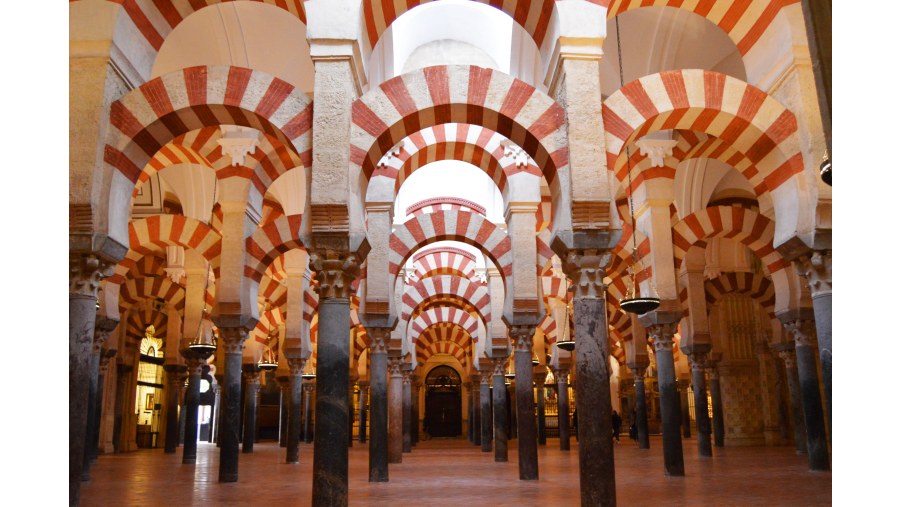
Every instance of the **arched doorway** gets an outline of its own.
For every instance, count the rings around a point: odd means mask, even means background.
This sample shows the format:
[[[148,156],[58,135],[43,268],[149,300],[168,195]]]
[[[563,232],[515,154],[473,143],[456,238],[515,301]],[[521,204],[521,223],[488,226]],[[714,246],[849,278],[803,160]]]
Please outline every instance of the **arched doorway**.
[[[428,374],[425,381],[426,386],[425,405],[425,430],[431,437],[457,437],[461,435],[461,379],[459,373],[450,366],[443,365],[434,368]]]

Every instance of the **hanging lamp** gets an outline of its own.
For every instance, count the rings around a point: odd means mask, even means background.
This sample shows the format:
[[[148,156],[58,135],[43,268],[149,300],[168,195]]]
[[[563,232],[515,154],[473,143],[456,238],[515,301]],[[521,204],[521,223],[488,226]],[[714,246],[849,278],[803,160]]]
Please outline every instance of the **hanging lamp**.
[[[820,166],[820,176],[823,182],[832,187],[832,165],[829,157],[827,151],[823,156],[822,162]]]
[[[627,312],[640,315],[658,308],[660,304],[659,297],[641,296],[637,281],[637,273],[642,270],[642,263],[637,256],[636,234],[637,230],[634,213],[630,155],[630,151],[627,142],[625,146],[626,154],[626,161],[628,169],[628,199],[632,230],[632,263],[629,269],[630,284],[626,291],[625,298],[620,300],[620,308]],[[624,87],[624,77],[618,16],[616,19],[616,35],[620,80],[620,87]]]
[[[277,369],[278,365],[276,350],[278,345],[278,335],[277,330],[273,333],[270,310],[271,308],[270,304],[267,300],[266,303],[265,311],[268,318],[268,329],[266,343],[262,356],[258,362],[258,367],[262,370],[270,371]],[[275,350],[273,350],[272,345],[273,338],[275,341]]]
[[[562,335],[558,335],[556,344],[559,349],[569,351],[573,351],[575,347],[574,337],[569,332],[570,327],[569,322],[570,318],[569,311],[571,310],[571,306],[567,306],[566,312],[566,316],[563,322],[563,331]]]
[[[206,306],[205,301],[209,285],[211,264],[207,262],[206,266],[206,270],[205,284],[203,293],[204,301],[204,306],[196,335],[195,339],[188,345],[188,349],[198,356],[200,359],[205,360],[215,353],[217,346],[215,336],[211,329],[208,338],[203,331],[203,321],[206,320],[209,310]],[[212,201],[214,204],[217,191],[217,178],[213,179]],[[214,205],[210,211],[210,218],[208,223],[212,223],[214,216]]]

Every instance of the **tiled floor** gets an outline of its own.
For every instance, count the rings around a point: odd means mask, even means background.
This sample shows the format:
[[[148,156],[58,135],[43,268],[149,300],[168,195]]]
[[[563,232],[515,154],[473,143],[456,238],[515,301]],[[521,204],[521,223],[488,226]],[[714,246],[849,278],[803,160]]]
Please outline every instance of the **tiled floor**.
[[[366,447],[355,443],[350,452],[350,506],[537,506],[579,506],[579,489],[577,467],[577,443],[569,452],[558,451],[558,441],[551,439],[539,451],[540,481],[518,481],[515,441],[510,442],[509,463],[494,463],[492,453],[484,453],[464,440],[433,440],[420,442],[411,454],[404,454],[403,463],[390,466],[390,483],[368,484],[368,456]],[[792,448],[716,448],[714,458],[699,459],[694,440],[685,440],[685,478],[668,478],[663,473],[660,437],[651,439],[651,450],[639,451],[631,441],[624,440],[616,448],[615,462],[618,506],[646,505],[659,506],[814,506],[831,505],[831,472],[808,472],[805,457],[796,455]],[[199,444],[197,465],[181,465],[181,453],[166,455],[160,450],[146,450],[126,454],[101,456],[91,470],[92,481],[82,484],[82,506],[121,506],[252,505],[256,506],[311,505],[312,444],[301,445],[301,464],[284,464],[284,449],[273,442],[256,443],[254,454],[240,455],[240,482],[220,485],[217,481],[218,448],[210,444]]]

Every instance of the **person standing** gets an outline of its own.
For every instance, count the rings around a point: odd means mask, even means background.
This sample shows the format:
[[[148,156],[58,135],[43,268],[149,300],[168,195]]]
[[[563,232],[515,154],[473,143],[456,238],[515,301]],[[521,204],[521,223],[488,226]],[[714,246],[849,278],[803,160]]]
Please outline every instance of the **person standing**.
[[[612,415],[612,424],[613,436],[617,444],[620,440],[620,432],[622,420],[617,411],[613,410]]]

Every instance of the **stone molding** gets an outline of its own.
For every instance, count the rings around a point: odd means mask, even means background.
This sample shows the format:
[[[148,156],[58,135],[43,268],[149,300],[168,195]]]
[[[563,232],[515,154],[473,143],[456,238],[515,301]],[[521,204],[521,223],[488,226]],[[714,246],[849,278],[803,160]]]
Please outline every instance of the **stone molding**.
[[[231,328],[219,327],[219,345],[225,354],[239,354],[242,352],[244,343],[248,337],[249,334],[246,328],[240,327],[235,327]]]
[[[677,323],[662,323],[653,325],[647,328],[647,332],[651,336],[653,345],[655,351],[660,351],[665,350],[672,351],[674,341],[673,338],[677,328]]]
[[[70,254],[69,258],[70,262],[70,297],[75,296],[80,297],[97,299],[101,280],[106,277],[112,276],[115,264],[103,260],[96,255],[90,254]]]
[[[522,351],[527,352],[531,352],[533,347],[533,338],[535,330],[535,326],[510,325],[508,329],[510,337],[513,343],[514,350],[518,352]]]
[[[831,250],[826,250],[822,251],[815,251],[808,255],[802,256],[795,261],[795,265],[799,274],[807,280],[811,293],[811,297],[814,298],[831,294],[832,286]]]
[[[573,281],[574,297],[579,299],[587,298],[591,299],[604,298],[607,286],[602,282],[606,275],[605,268],[610,262],[612,255],[609,250],[589,249],[572,249],[567,252],[563,265],[563,272]]]
[[[310,267],[316,274],[319,285],[315,290],[320,299],[349,299],[353,293],[351,285],[360,273],[360,261],[357,254],[345,251],[325,250],[310,251]]]

